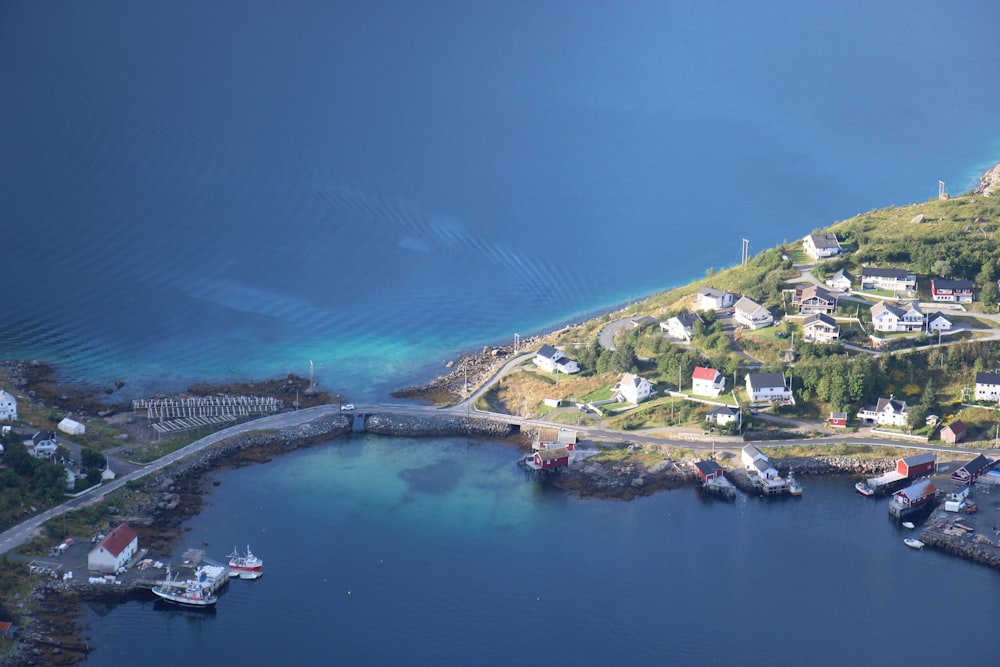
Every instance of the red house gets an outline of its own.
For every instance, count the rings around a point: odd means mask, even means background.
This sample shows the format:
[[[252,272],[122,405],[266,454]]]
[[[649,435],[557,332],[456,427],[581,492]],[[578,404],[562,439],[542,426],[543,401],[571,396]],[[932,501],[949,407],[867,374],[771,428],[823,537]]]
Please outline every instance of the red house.
[[[698,476],[705,482],[707,482],[723,476],[723,470],[717,462],[713,461],[698,461],[695,465]]]
[[[569,450],[565,447],[548,448],[534,452],[534,463],[543,470],[568,466],[569,460]]]
[[[961,484],[970,484],[976,481],[982,475],[990,471],[993,467],[993,462],[982,455],[979,455],[971,461],[955,471],[951,476],[952,480]]]
[[[931,278],[931,287],[932,299],[936,301],[969,303],[973,301],[974,295],[974,285],[972,281],[966,280],[949,280],[941,278]]]
[[[829,420],[829,426],[834,427],[843,428],[847,426],[847,412],[831,412]]]
[[[900,459],[897,460],[897,472],[908,478],[915,478],[924,475],[931,474],[935,471],[936,463],[933,453],[929,452],[920,454]]]
[[[894,493],[891,504],[903,509],[913,509],[921,506],[935,499],[937,491],[933,483],[929,480],[925,480]]]

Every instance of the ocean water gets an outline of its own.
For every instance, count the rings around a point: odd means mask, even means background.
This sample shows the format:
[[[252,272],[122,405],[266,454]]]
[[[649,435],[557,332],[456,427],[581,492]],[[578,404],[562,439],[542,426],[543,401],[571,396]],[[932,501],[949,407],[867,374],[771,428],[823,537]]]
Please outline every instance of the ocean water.
[[[6,294],[0,346],[4,357],[40,358],[58,365],[62,378],[104,386],[121,379],[123,398],[209,380],[273,377],[314,368],[323,387],[360,399],[383,398],[392,388],[433,377],[457,351],[512,339],[671,287],[737,261],[744,236],[754,252],[871,208],[934,197],[940,179],[955,193],[970,188],[981,169],[1000,159],[995,117],[1000,90],[991,83],[1000,48],[991,31],[1000,15],[996,2],[763,3],[627,2],[265,2],[254,0],[144,4],[118,0],[50,4],[13,0],[0,5],[0,226]]]
[[[766,500],[741,494],[734,503],[701,496],[695,488],[670,491],[629,502],[580,500],[523,479],[510,446],[483,441],[391,439],[363,436],[299,451],[262,465],[218,473],[204,512],[192,519],[175,559],[188,547],[204,548],[217,560],[246,543],[264,560],[265,574],[259,581],[230,581],[212,614],[157,605],[151,596],[97,612],[87,609],[89,665],[247,665],[600,665],[949,664],[960,640],[963,659],[971,664],[994,664],[995,646],[969,638],[992,636],[1000,587],[994,571],[926,549],[917,553],[901,542],[909,532],[890,522],[885,502],[859,497],[849,478],[805,478],[803,497]]]

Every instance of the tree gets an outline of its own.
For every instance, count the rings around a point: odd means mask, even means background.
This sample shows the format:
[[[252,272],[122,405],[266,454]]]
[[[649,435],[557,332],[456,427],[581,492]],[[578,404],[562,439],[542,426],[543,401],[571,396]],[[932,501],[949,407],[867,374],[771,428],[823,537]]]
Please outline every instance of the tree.
[[[951,265],[947,260],[939,259],[933,263],[931,267],[931,272],[942,277],[950,277],[952,269]]]
[[[93,469],[102,470],[105,463],[105,457],[101,452],[89,447],[85,447],[81,449],[81,464],[83,468],[88,470]]]

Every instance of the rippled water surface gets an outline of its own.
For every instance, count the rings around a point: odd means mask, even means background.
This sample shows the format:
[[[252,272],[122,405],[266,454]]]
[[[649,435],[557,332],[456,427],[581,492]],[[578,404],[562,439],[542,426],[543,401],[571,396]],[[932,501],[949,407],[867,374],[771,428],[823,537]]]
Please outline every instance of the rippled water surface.
[[[128,394],[181,386],[193,380],[305,374],[311,359],[324,386],[359,397],[382,397],[391,388],[433,375],[458,350],[512,338],[677,284],[737,260],[743,236],[756,251],[869,208],[933,197],[941,178],[955,191],[969,187],[979,169],[1000,158],[993,116],[1000,92],[983,79],[1000,54],[990,29],[999,13],[995,3],[884,3],[846,8],[820,3],[362,3],[170,2],[151,6],[116,0],[82,3],[6,2],[0,12],[0,114],[0,209],[7,290],[0,344],[6,357],[38,357],[58,364],[63,377],[103,384],[123,379]]]

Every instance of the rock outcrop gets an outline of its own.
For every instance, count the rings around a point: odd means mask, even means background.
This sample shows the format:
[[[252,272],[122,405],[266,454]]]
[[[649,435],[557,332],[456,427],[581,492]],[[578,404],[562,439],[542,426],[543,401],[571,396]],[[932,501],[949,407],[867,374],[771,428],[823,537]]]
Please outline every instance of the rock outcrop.
[[[975,194],[989,197],[1000,193],[1000,164],[996,164],[981,177],[980,185],[974,191]]]

